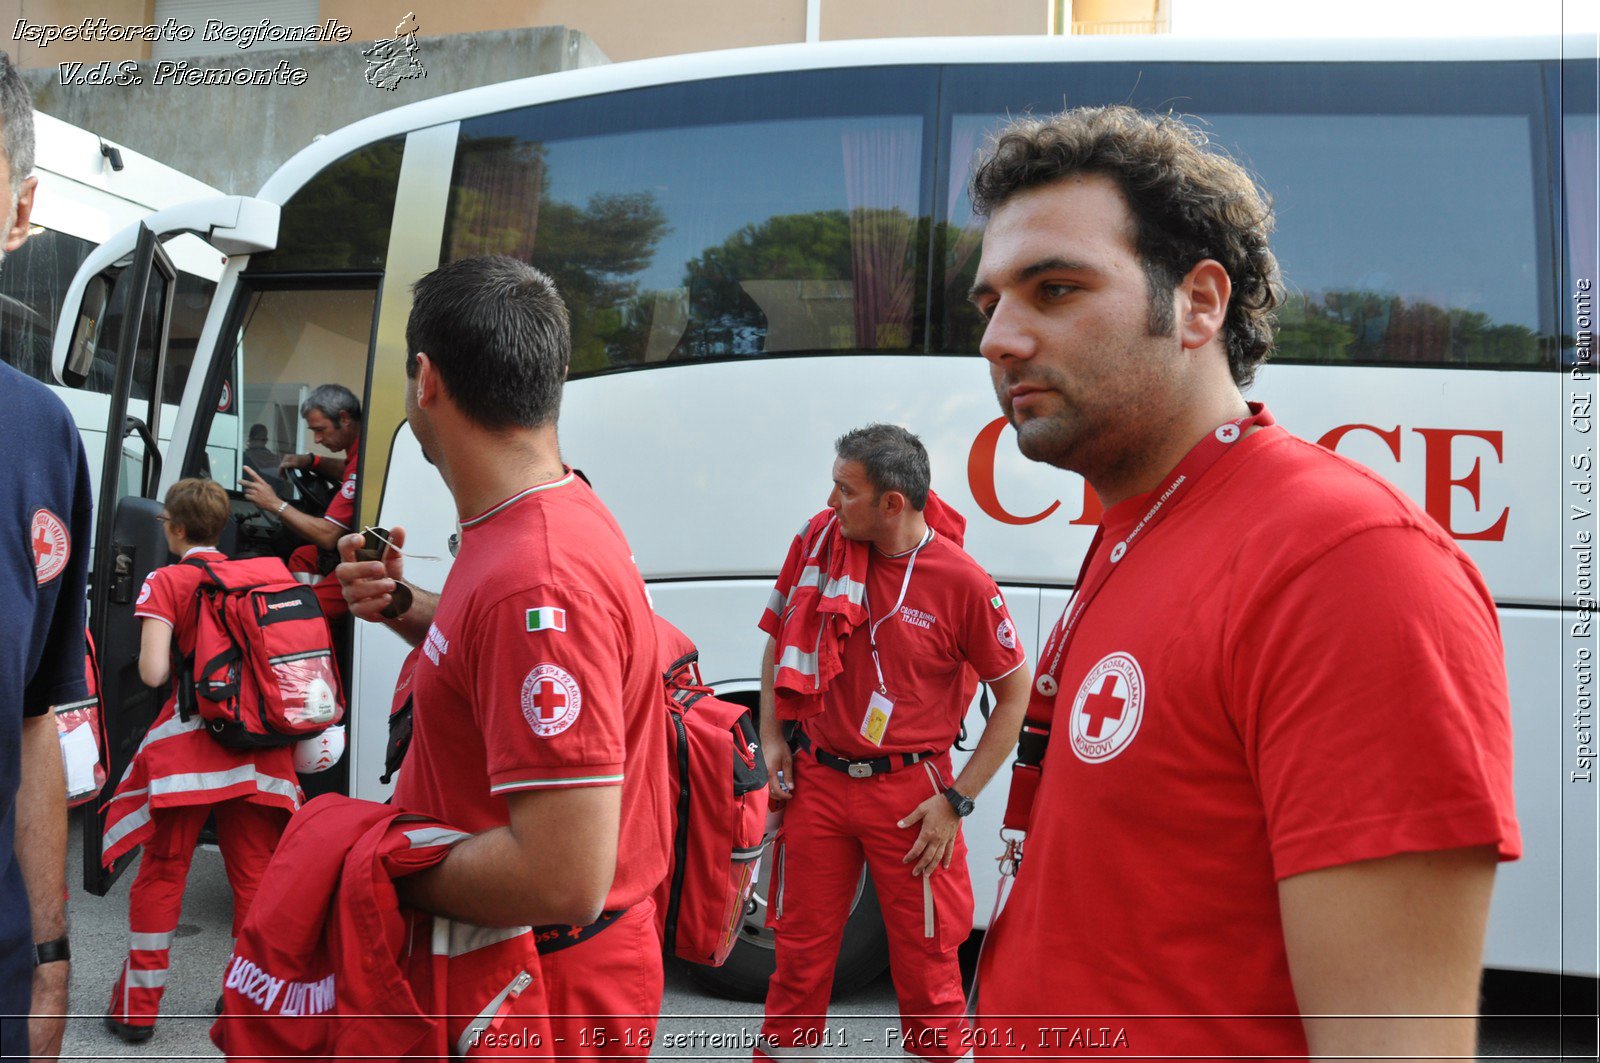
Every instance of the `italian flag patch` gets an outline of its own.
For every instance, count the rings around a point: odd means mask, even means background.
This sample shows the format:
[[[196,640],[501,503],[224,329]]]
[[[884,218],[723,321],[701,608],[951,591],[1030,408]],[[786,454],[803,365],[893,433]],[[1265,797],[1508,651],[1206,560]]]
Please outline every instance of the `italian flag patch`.
[[[1002,598],[999,594],[991,598],[991,605],[996,609],[1002,608],[1003,602]]]
[[[545,631],[566,631],[566,610],[558,607],[539,607],[526,610],[526,632]]]

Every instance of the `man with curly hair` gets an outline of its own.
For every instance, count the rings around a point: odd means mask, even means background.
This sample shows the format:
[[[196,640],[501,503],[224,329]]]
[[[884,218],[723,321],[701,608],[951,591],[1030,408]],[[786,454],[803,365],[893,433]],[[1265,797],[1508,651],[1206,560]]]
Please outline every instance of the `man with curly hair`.
[[[980,347],[1024,456],[1084,475],[1106,509],[1070,604],[1041,652],[1020,755],[1011,820],[1034,786],[1025,850],[1011,899],[992,931],[979,975],[978,1050],[1053,1056],[1081,1052],[1154,1056],[1471,1056],[1482,947],[1496,863],[1521,854],[1512,806],[1509,701],[1495,603],[1475,567],[1431,518],[1370,471],[1292,435],[1241,393],[1272,349],[1273,311],[1281,298],[1269,200],[1247,173],[1182,120],[1109,106],[1014,122],[1001,133],[973,181],[973,202],[988,221],[972,300],[988,322]]]

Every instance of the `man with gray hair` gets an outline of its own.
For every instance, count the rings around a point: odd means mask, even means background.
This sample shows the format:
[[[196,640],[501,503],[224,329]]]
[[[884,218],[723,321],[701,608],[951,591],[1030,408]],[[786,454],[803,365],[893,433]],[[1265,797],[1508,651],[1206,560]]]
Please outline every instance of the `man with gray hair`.
[[[85,455],[74,421],[57,396],[9,365],[0,364],[0,451],[32,455],[28,462],[8,462],[0,472],[0,507],[7,530],[0,579],[0,624],[9,635],[0,658],[0,1056],[54,1059],[59,1050],[68,1004],[68,951],[65,904],[66,801],[61,759],[51,706],[85,696],[84,611],[92,502]],[[35,188],[32,103],[27,87],[0,51],[0,186],[7,198],[0,251],[15,251],[27,238]]]
[[[761,726],[772,800],[785,807],[768,915],[776,933],[776,970],[770,982],[759,1059],[800,1057],[823,1042],[829,993],[846,920],[865,862],[883,911],[906,1051],[929,1060],[956,1060],[970,1048],[957,950],[972,930],[973,899],[959,823],[1016,742],[1031,681],[1024,648],[995,583],[960,546],[965,521],[931,492],[928,454],[916,436],[899,426],[872,423],[838,438],[828,508],[808,521],[793,542],[760,626],[769,636],[762,667]],[[993,686],[998,701],[975,751],[958,776],[949,756],[980,678]]]
[[[338,562],[334,550],[339,537],[355,529],[355,501],[357,489],[362,421],[361,402],[349,388],[331,383],[314,388],[301,403],[300,412],[315,443],[332,452],[346,454],[339,471],[340,489],[320,517],[298,510],[276,495],[271,485],[247,465],[242,470],[242,488],[247,499],[278,518],[309,544],[293,551],[288,566],[301,582],[318,586],[318,597],[329,620],[349,614],[336,580],[324,580]],[[307,469],[331,475],[333,459],[321,454],[295,453],[284,456],[279,469]]]

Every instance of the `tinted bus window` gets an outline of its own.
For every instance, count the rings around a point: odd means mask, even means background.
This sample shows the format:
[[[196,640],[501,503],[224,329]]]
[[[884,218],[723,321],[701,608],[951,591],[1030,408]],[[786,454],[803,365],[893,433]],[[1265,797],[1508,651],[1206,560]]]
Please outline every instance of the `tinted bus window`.
[[[1595,285],[1600,283],[1600,181],[1600,141],[1597,137],[1597,97],[1594,62],[1569,61],[1563,64],[1560,98],[1562,105],[1563,165],[1566,271],[1560,299],[1563,328],[1563,366],[1583,365],[1592,370],[1596,363],[1595,330],[1592,325],[1596,298]],[[1581,301],[1589,324],[1581,336],[1578,311]]]
[[[950,68],[945,95],[950,177],[944,192],[949,224],[941,242],[944,276],[935,341],[954,351],[976,351],[982,323],[964,302],[981,244],[966,193],[973,157],[1005,115],[1111,102],[1195,115],[1215,141],[1256,174],[1274,199],[1278,225],[1272,240],[1289,292],[1280,316],[1278,361],[1523,368],[1555,365],[1550,188],[1538,65],[1533,63],[1337,64],[1088,64],[1056,67]]]
[[[390,234],[394,223],[394,203],[405,138],[394,137],[366,146],[320,171],[282,206],[278,250],[251,256],[248,273],[337,270],[382,270],[385,264]]]
[[[215,282],[180,271],[177,280],[169,329],[168,346],[162,384],[163,402],[174,405],[181,403],[202,328],[216,288]]]
[[[446,260],[488,253],[505,253],[531,262],[554,277],[572,312],[574,375],[667,361],[826,352],[922,350],[928,198],[923,178],[931,159],[929,122],[934,78],[926,68],[904,68],[721,79],[555,103],[463,121],[442,254]]]
[[[20,248],[4,256],[4,264],[0,271],[0,329],[4,329],[0,357],[22,372],[42,382],[55,383],[51,366],[53,338],[64,295],[75,273],[94,245],[88,241],[47,228],[32,234]],[[109,377],[96,371],[86,386],[88,390],[109,391]]]

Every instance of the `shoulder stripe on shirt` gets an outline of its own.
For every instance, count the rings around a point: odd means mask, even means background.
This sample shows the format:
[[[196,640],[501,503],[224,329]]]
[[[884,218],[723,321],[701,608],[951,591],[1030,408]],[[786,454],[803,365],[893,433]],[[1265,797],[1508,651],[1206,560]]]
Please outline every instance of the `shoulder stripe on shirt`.
[[[994,683],[1010,675],[1023,666],[1026,662],[1026,657],[1009,669],[999,675],[992,678],[985,678],[981,681],[988,684]]]
[[[622,773],[611,775],[600,775],[553,779],[516,780],[491,786],[489,791],[494,794],[523,789],[536,788],[550,788],[567,786],[620,784],[625,779]]]

